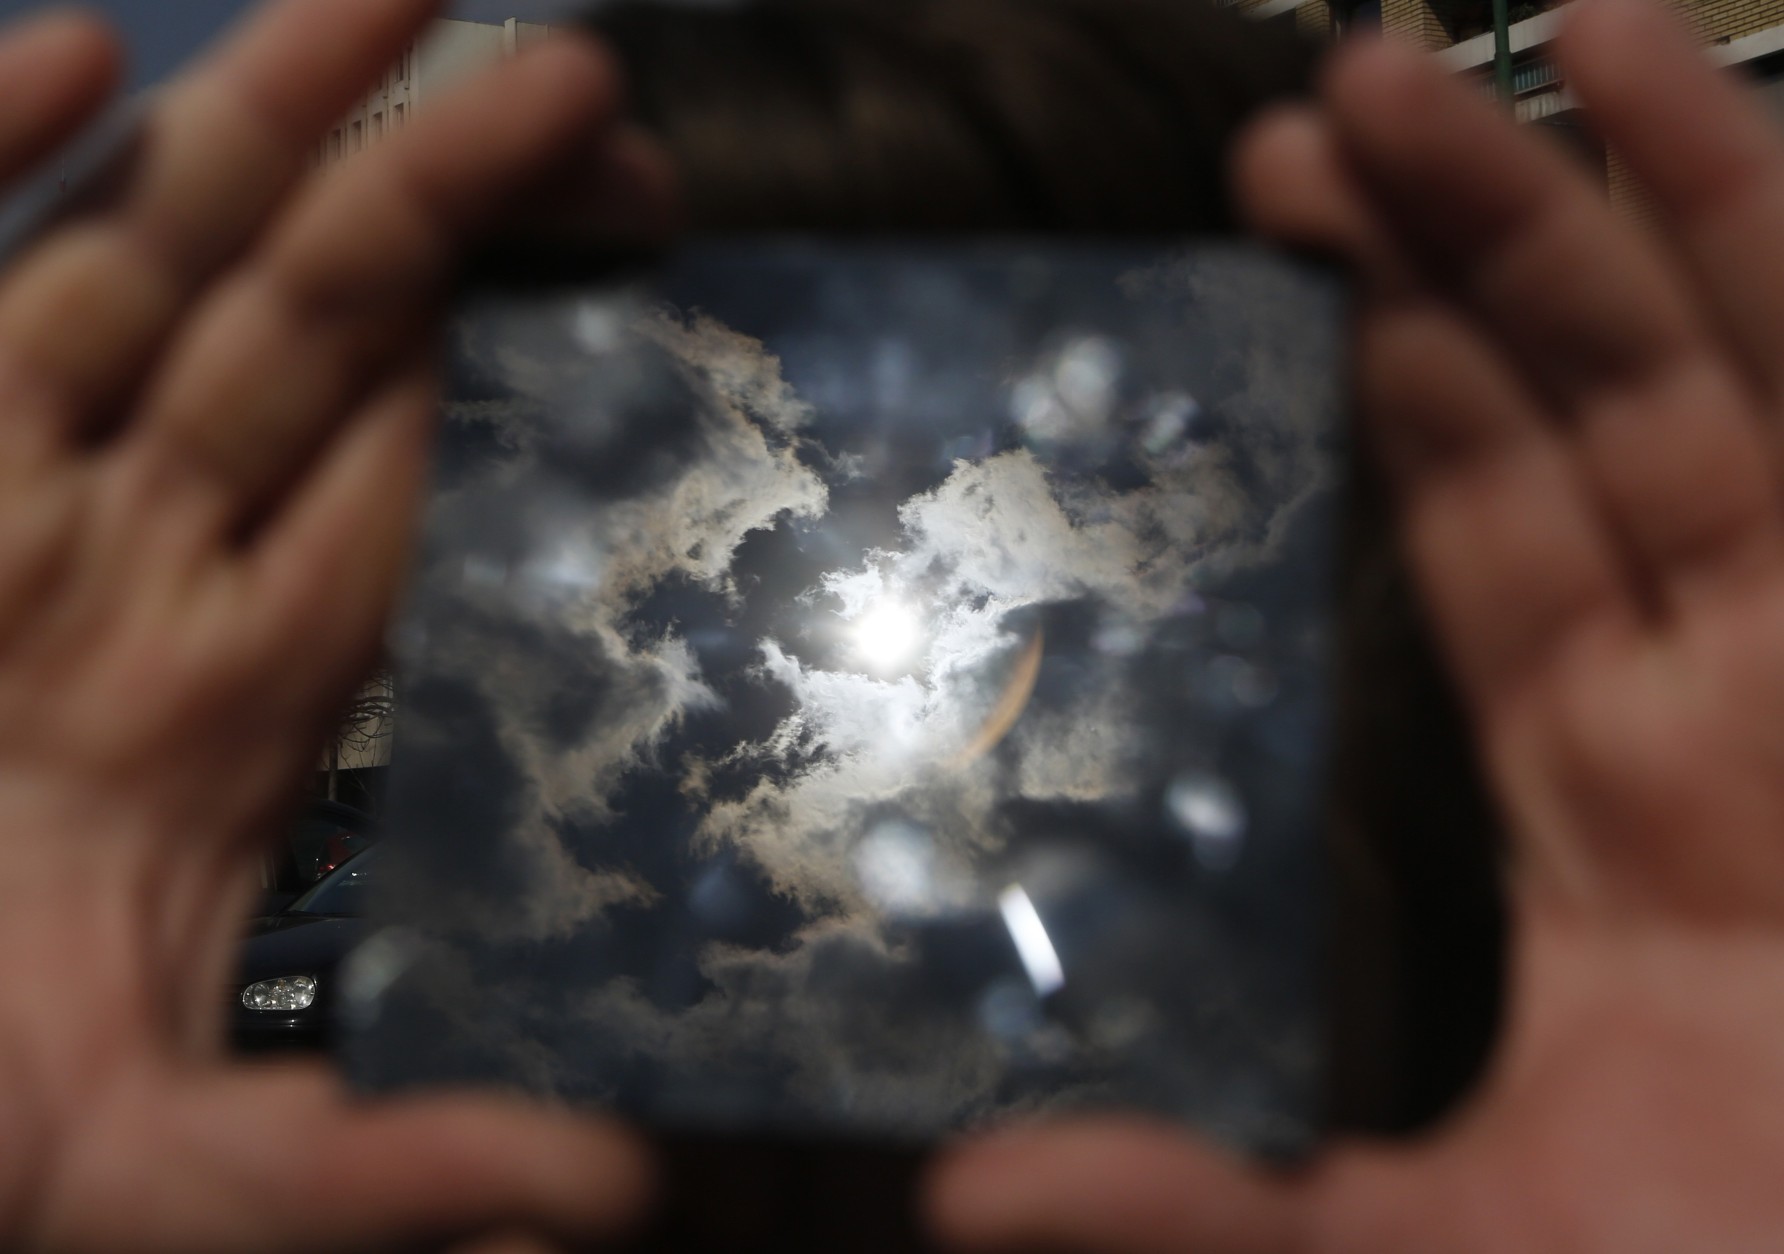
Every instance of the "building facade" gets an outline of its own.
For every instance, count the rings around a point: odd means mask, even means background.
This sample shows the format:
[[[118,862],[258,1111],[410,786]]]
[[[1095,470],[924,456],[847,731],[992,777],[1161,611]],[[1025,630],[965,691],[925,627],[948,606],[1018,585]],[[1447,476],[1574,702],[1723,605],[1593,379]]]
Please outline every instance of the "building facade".
[[[388,69],[370,93],[325,138],[314,155],[317,164],[331,165],[373,144],[402,127],[432,99],[478,69],[549,36],[548,26],[511,19],[499,24],[452,20],[439,20]]]
[[[1311,0],[1291,7],[1288,0],[1239,0],[1241,9],[1261,17],[1292,10],[1301,28],[1337,34],[1348,28],[1378,26],[1383,33],[1430,50],[1459,74],[1479,80],[1483,90],[1491,90],[1495,46],[1491,29],[1491,0],[1331,0]],[[1614,203],[1636,219],[1650,219],[1655,215],[1648,197],[1614,151],[1606,151],[1592,135],[1548,50],[1561,21],[1560,5],[1544,0],[1510,0],[1510,33],[1516,113],[1520,120],[1549,127],[1600,174]],[[1715,59],[1744,73],[1769,111],[1784,125],[1784,0],[1671,0],[1673,6],[1697,32]]]

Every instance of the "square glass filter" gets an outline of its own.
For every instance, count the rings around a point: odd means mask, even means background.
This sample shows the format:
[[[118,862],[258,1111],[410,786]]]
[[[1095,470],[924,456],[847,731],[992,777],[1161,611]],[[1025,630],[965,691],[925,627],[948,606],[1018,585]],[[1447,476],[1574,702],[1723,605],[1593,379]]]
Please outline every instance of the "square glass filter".
[[[1244,245],[754,242],[691,247],[647,284],[471,300],[455,328],[434,497],[399,643],[398,719],[373,935],[344,970],[351,1073],[370,1090],[476,1081],[594,1104],[673,1130],[921,1141],[1015,1113],[1136,1107],[1190,1121],[1238,1146],[1292,1152],[1317,1130],[1324,1034],[1321,817],[1341,420],[1344,291],[1329,273]]]

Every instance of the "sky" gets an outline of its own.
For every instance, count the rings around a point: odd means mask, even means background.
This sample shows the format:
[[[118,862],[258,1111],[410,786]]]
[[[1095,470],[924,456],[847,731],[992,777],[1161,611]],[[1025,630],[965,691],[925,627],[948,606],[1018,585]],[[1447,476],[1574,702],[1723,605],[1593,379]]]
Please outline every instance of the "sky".
[[[85,6],[105,15],[120,31],[130,52],[129,84],[133,89],[159,82],[253,5],[247,0],[84,0]],[[561,0],[451,0],[447,16],[483,21],[501,21],[511,17],[534,21],[549,20],[578,6]],[[0,23],[46,6],[35,0],[0,0]]]
[[[472,306],[454,335],[434,502],[400,645],[403,704],[389,800],[385,924],[406,940],[355,1066],[368,1084],[490,1080],[608,1104],[665,1124],[926,1137],[1019,1109],[1132,1104],[1194,1120],[1235,1142],[1282,1148],[1310,1130],[1318,1077],[1317,836],[1339,332],[1336,294],[1325,280],[1244,250],[949,248],[759,245],[689,249],[652,299],[574,292]]]

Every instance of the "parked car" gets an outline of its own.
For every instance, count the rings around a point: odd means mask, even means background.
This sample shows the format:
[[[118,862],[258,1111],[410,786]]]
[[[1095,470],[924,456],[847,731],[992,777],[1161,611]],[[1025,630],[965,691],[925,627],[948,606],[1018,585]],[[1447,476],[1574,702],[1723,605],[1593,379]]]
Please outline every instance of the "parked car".
[[[354,853],[369,845],[375,837],[374,823],[365,812],[341,802],[311,798],[292,816],[282,839],[269,846],[262,861],[261,878],[262,897],[256,914],[266,916],[276,914]]]
[[[378,848],[370,845],[354,853],[281,910],[253,921],[243,949],[236,982],[230,987],[233,1043],[239,1050],[293,1049],[320,1050],[334,1038],[338,1003],[338,974],[342,961],[363,936],[366,886],[376,862]]]

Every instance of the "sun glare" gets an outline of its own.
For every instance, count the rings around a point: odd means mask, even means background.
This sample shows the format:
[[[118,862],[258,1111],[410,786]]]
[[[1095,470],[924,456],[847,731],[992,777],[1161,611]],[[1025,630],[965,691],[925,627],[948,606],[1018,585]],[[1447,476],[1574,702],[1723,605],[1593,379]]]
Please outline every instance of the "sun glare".
[[[904,665],[915,653],[920,643],[921,627],[917,616],[908,607],[892,602],[884,602],[870,609],[853,623],[854,646],[862,659],[872,670],[883,672],[894,670]]]

